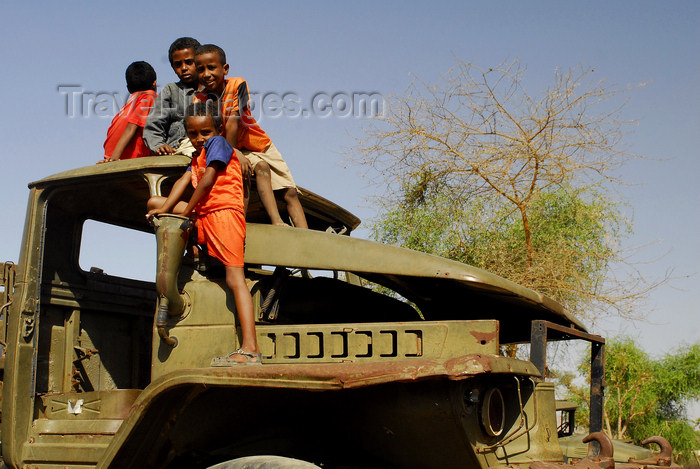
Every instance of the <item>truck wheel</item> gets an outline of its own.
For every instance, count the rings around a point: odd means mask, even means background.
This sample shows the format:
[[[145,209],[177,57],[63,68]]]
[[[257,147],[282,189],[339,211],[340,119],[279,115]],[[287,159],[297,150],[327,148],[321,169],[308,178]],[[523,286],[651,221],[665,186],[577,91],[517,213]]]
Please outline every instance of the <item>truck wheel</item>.
[[[253,456],[240,458],[220,463],[209,468],[210,469],[320,469],[319,466],[300,460],[296,459],[277,456],[269,456]]]

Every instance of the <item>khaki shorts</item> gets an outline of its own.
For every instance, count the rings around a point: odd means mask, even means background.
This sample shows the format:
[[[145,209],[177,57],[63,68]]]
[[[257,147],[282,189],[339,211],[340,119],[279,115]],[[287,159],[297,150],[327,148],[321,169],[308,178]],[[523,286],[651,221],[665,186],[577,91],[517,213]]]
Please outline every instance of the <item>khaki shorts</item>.
[[[254,170],[255,166],[261,161],[265,161],[270,166],[271,172],[271,185],[273,190],[283,189],[296,186],[289,169],[275,145],[271,143],[269,147],[263,152],[258,152],[242,150],[242,154],[250,161],[251,166]]]

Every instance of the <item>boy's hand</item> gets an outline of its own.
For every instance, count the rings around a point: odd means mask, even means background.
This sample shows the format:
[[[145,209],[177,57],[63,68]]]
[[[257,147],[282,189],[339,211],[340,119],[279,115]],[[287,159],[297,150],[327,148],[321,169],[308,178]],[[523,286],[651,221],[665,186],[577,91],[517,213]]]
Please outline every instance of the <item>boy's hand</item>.
[[[146,215],[146,220],[150,220],[153,216],[158,215],[165,213],[169,213],[168,211],[163,209],[164,208],[157,208],[149,211]]]
[[[252,168],[250,162],[246,157],[241,154],[239,158],[240,165],[241,167],[242,177],[245,179],[249,178],[249,177],[252,172]]]
[[[165,144],[155,149],[154,154],[159,156],[166,155],[172,155],[177,151],[167,144]]]

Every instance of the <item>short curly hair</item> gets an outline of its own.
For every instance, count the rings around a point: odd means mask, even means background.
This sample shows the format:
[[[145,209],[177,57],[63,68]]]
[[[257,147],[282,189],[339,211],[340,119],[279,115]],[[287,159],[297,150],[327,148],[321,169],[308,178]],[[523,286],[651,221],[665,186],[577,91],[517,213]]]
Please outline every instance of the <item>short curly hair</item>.
[[[125,74],[127,88],[130,93],[155,89],[154,88],[154,83],[157,79],[155,70],[153,68],[150,64],[144,61],[137,61],[130,64],[127,68]]]
[[[176,51],[186,49],[192,49],[193,53],[200,45],[199,41],[191,37],[182,37],[175,40],[171,45],[169,49],[168,54],[169,61],[172,67],[173,60],[173,56]]]
[[[217,45],[211,44],[206,44],[198,46],[195,50],[195,56],[203,54],[208,53],[214,52],[218,54],[220,61],[222,65],[226,64],[226,55],[223,49]]]
[[[187,130],[187,118],[192,117],[203,117],[210,116],[214,124],[215,128],[219,128],[223,123],[220,107],[217,102],[209,98],[206,102],[197,102],[190,104],[186,109],[184,123]]]

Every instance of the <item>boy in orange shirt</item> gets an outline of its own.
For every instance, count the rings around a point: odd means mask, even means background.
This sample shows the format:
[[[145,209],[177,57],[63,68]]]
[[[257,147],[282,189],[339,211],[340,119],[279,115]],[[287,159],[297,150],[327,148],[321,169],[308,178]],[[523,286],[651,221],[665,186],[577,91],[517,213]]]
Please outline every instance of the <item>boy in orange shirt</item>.
[[[225,266],[227,287],[233,292],[242,334],[242,343],[239,349],[226,356],[213,358],[211,366],[229,366],[241,364],[261,364],[261,355],[257,342],[252,298],[246,283],[243,266],[244,243],[246,227],[245,222],[241,165],[236,152],[221,134],[223,129],[218,109],[211,103],[194,103],[185,112],[185,130],[195,150],[190,167],[174,185],[168,197],[155,196],[149,199],[147,218],[158,214],[169,213],[185,216],[195,214],[199,244],[207,244],[209,254],[220,260]],[[188,202],[180,200],[190,183],[196,189]]]
[[[259,197],[273,225],[285,225],[278,210],[274,191],[282,192],[287,206],[287,210],[296,228],[308,228],[304,212],[299,200],[296,186],[287,165],[268,136],[260,127],[252,116],[249,107],[249,95],[246,81],[239,77],[225,79],[229,69],[224,51],[216,45],[208,44],[195,48],[195,63],[200,85],[205,88],[195,96],[194,101],[206,101],[211,99],[220,103],[224,121],[225,137],[232,146],[241,151],[243,157],[241,161],[244,178],[254,171]]]
[[[148,62],[139,61],[131,63],[126,70],[126,76],[127,88],[131,95],[120,111],[113,119],[107,133],[107,137],[104,144],[104,159],[98,163],[141,157],[150,155],[150,151],[144,142],[142,136],[147,117],[154,103],[156,96],[156,72]]]

